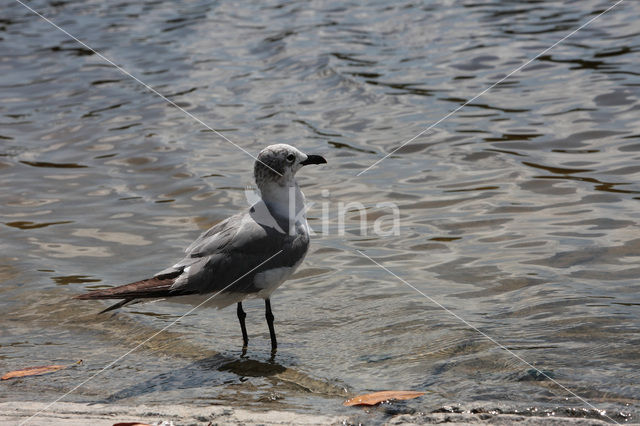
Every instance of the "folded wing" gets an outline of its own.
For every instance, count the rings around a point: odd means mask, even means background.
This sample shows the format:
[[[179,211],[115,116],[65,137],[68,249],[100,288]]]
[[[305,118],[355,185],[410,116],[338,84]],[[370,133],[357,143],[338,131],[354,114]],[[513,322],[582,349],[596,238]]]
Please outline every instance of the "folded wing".
[[[261,224],[252,217],[253,209],[229,218],[207,230],[186,249],[186,255],[181,261],[149,278],[109,289],[97,290],[74,297],[78,299],[126,299],[106,310],[116,309],[137,299],[162,298],[187,295],[212,293],[226,288],[225,292],[234,292],[246,295],[260,291],[255,285],[253,278],[256,274],[269,269],[284,267],[290,267],[299,263],[306,253],[309,241],[307,234],[290,235],[272,227]],[[261,264],[274,255],[271,260],[262,265]]]

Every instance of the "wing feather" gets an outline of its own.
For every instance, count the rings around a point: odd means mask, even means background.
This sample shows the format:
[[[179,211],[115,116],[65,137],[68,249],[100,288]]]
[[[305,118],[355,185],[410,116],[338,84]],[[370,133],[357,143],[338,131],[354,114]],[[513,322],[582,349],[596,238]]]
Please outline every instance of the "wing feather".
[[[126,299],[113,306],[114,310],[135,299],[153,298],[212,293],[223,289],[233,283],[225,292],[249,294],[262,290],[255,287],[254,276],[268,269],[298,265],[306,253],[309,242],[308,232],[300,230],[292,235],[282,231],[286,223],[265,223],[253,207],[248,211],[237,214],[215,225],[198,237],[186,250],[186,256],[171,267],[159,272],[151,278],[108,289],[94,291],[74,297],[78,299]],[[261,264],[278,252],[278,255],[265,264]]]

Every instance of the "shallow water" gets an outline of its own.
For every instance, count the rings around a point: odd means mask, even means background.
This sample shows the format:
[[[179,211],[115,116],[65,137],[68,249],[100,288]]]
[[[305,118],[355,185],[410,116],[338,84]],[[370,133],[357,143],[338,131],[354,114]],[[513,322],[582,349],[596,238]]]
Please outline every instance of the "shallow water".
[[[638,420],[640,369],[639,226],[640,160],[640,34],[636,28],[640,5],[626,1],[359,177],[359,173],[612,4],[604,1],[558,2],[318,2],[159,2],[29,2],[34,8],[254,155],[268,143],[287,143],[328,158],[328,166],[303,169],[298,178],[311,202],[310,223],[317,233],[302,269],[272,297],[280,348],[272,360],[261,301],[246,303],[250,348],[245,358],[240,356],[241,337],[234,310],[197,310],[69,395],[64,400],[215,404],[333,413],[356,413],[339,405],[348,394],[389,389],[426,390],[424,398],[361,414],[373,422],[390,412],[465,407],[600,417],[599,409],[617,421]],[[1,399],[54,400],[178,318],[188,307],[163,303],[138,306],[111,316],[95,316],[104,304],[68,300],[84,290],[141,279],[168,266],[200,231],[247,205],[245,189],[251,183],[252,158],[18,4],[9,2],[0,21],[0,170],[2,218],[0,364],[3,370],[83,359],[85,364],[52,375],[2,383]],[[376,234],[373,222],[391,211],[380,203],[394,202],[400,213],[400,235]],[[347,203],[362,203],[367,210],[364,234],[360,213],[339,210]],[[366,258],[359,250],[402,278],[404,283]]]

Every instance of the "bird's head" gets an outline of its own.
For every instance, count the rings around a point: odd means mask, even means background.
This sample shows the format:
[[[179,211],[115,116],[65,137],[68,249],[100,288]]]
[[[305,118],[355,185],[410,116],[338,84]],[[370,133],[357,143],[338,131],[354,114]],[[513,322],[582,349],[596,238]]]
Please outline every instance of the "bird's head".
[[[268,183],[276,183],[282,186],[291,186],[297,171],[303,166],[311,164],[322,164],[327,162],[321,155],[309,155],[304,153],[292,146],[285,144],[274,144],[266,147],[259,153],[254,168],[254,177],[259,188]]]

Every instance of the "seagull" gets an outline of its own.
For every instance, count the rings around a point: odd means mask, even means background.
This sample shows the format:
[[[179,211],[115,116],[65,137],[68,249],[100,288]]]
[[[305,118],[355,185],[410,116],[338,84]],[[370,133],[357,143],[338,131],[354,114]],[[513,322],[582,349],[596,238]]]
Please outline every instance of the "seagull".
[[[265,147],[259,154],[254,165],[254,177],[260,196],[251,207],[228,218],[208,229],[186,248],[184,258],[173,265],[157,273],[150,278],[107,289],[97,290],[76,296],[75,299],[123,299],[99,313],[107,312],[130,304],[157,299],[166,299],[196,304],[206,301],[206,305],[221,308],[237,303],[237,313],[243,337],[243,354],[249,344],[242,301],[247,298],[262,298],[265,302],[265,314],[270,334],[272,353],[276,352],[277,344],[270,301],[271,294],[294,273],[303,261],[309,246],[309,228],[306,218],[305,198],[295,178],[296,172],[305,165],[327,163],[321,155],[308,155],[288,144],[276,144]]]

